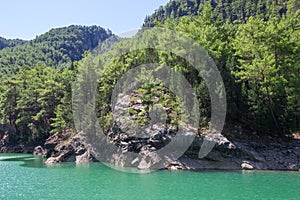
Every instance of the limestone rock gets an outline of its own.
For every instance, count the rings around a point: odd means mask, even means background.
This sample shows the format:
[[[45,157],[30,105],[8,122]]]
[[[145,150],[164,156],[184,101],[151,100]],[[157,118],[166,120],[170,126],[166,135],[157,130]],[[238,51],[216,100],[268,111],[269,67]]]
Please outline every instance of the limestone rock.
[[[85,151],[83,154],[79,155],[76,156],[76,160],[75,163],[77,164],[86,163],[93,162],[94,160],[94,159],[90,152],[89,151]]]
[[[44,149],[40,146],[36,146],[34,149],[34,150],[33,154],[37,156],[45,156],[45,152],[46,153]]]
[[[289,169],[293,171],[299,171],[300,169],[298,165],[296,164],[292,164],[288,166]]]
[[[244,170],[253,170],[256,168],[248,162],[244,162],[241,164],[241,168]]]
[[[54,164],[59,163],[61,162],[61,158],[59,156],[57,157],[52,157],[48,158],[45,162],[45,164],[50,165]]]
[[[69,133],[60,134],[56,134],[52,136],[46,141],[45,146],[44,144],[47,153],[44,154],[46,154],[48,158],[45,163],[46,164],[50,164],[64,162],[74,162],[78,164],[83,163],[97,161],[92,155],[89,149],[90,148],[85,147],[83,139],[79,134],[73,135],[69,132]]]

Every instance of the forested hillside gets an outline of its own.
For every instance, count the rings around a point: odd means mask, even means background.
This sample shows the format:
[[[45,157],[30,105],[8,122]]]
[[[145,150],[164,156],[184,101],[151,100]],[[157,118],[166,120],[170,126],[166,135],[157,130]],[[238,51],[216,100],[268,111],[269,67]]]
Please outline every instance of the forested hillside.
[[[171,1],[165,6],[160,8],[152,15],[145,19],[144,27],[156,25],[181,31],[200,43],[214,59],[223,76],[227,91],[228,107],[227,122],[238,122],[248,129],[261,134],[283,135],[293,131],[299,130],[300,93],[299,89],[300,83],[299,65],[300,60],[299,53],[299,34],[300,3],[296,0],[284,0],[272,1],[266,0],[248,1],[244,0],[216,1],[198,1],[185,0],[181,1]]]
[[[201,13],[197,16],[183,16],[175,19],[169,18],[160,22],[156,21],[156,26],[175,30],[188,36],[203,46],[213,58],[222,75],[227,93],[227,124],[237,125],[245,130],[260,135],[285,136],[299,130],[300,118],[300,70],[300,47],[299,36],[300,32],[299,9],[295,5],[296,1],[284,1],[287,8],[284,16],[277,12],[272,12],[267,8],[269,14],[267,18],[256,15],[250,16],[242,23],[229,22],[225,24],[223,20],[215,20],[216,10],[210,3],[203,4]],[[199,127],[206,127],[210,117],[210,98],[204,82],[195,73],[189,65],[176,57],[165,52],[153,50],[146,51],[142,50],[137,52],[133,52],[105,69],[104,76],[99,81],[99,93],[102,95],[98,97],[98,115],[103,126],[109,124],[112,115],[111,111],[110,98],[112,91],[121,75],[136,65],[146,63],[156,63],[165,64],[182,73],[190,81],[197,93],[202,119]],[[142,88],[142,99],[149,104],[154,103],[149,92],[160,93],[164,88],[154,85]],[[146,118],[149,109],[146,104],[144,110],[131,110],[130,114],[137,115],[137,121],[141,122]],[[168,103],[172,110],[176,110],[173,103]],[[126,40],[124,44],[120,43],[121,49],[126,48]],[[117,50],[111,57],[118,56]],[[265,4],[269,1],[259,1]],[[155,42],[148,38],[146,41]],[[158,95],[156,99],[162,99]],[[170,120],[175,124],[174,120]]]
[[[171,1],[164,7],[160,7],[154,14],[147,18],[144,26],[156,26],[175,30],[188,36],[203,46],[214,60],[223,77],[227,95],[228,110],[227,115],[227,124],[238,125],[246,130],[262,135],[285,136],[300,130],[300,37],[299,4],[297,0],[281,0],[274,1],[266,0],[248,1],[244,0],[218,1],[182,0],[184,1]],[[101,56],[93,56],[88,53],[81,59],[85,51],[93,49],[102,41],[113,34],[99,27],[70,26],[65,28],[54,29],[45,34],[23,44],[14,45],[5,40],[1,40],[4,47],[0,52],[0,113],[1,123],[10,125],[14,141],[37,142],[42,141],[52,133],[61,131],[74,127],[72,115],[72,85],[77,71],[95,67]],[[112,64],[102,71],[103,75],[99,81],[96,113],[106,131],[113,126],[110,98],[114,87],[123,73],[140,64],[147,63],[156,63],[165,64],[182,73],[195,89],[200,105],[199,110],[202,117],[200,124],[200,129],[207,127],[210,116],[210,99],[205,83],[185,61],[170,53],[151,49],[132,52],[116,60],[112,60],[120,55],[118,51],[113,51],[109,53]],[[139,115],[136,119],[139,123],[144,123],[149,115],[151,105],[156,99],[168,108],[170,117],[170,126],[178,124],[180,110],[176,109],[177,104],[172,96],[162,87],[158,85],[146,85],[136,91],[145,107],[141,110],[129,110],[129,115]],[[118,44],[121,49],[127,49],[126,40]]]
[[[170,28],[185,34],[192,38],[204,47],[213,58],[222,74],[226,88],[228,101],[227,124],[239,124],[246,129],[262,135],[279,135],[283,136],[292,132],[299,130],[300,98],[300,76],[299,72],[300,64],[300,45],[299,41],[300,35],[300,2],[293,0],[271,1],[266,0],[250,1],[243,0],[223,1],[196,1],[184,0],[182,1],[171,1],[165,6],[160,8],[152,15],[146,18],[144,26],[158,26]],[[205,88],[202,87],[200,101],[203,106],[200,106],[201,116],[209,117],[209,108],[210,100],[205,94]]]
[[[29,41],[1,39],[1,44],[4,49],[0,50],[0,112],[1,124],[9,124],[11,135],[11,141],[36,142],[42,141],[50,135],[50,132],[59,131],[72,127],[71,98],[71,86],[75,77],[77,65],[76,61],[82,60],[85,51],[92,50],[98,46],[103,41],[113,35],[110,31],[97,26],[76,26],[72,26],[53,29],[46,33],[37,37],[33,40]]]
[[[0,37],[0,50],[7,47],[12,47],[17,45],[26,43],[26,41],[18,39],[10,40],[10,39],[8,40],[4,38]]]
[[[3,46],[8,47],[0,51],[0,72],[1,76],[5,76],[15,74],[18,70],[24,66],[29,66],[33,67],[37,64],[43,64],[57,68],[63,68],[65,63],[69,63],[80,60],[84,52],[88,50],[91,50],[98,46],[99,42],[103,41],[112,35],[111,32],[97,26],[85,27],[87,26],[76,26],[72,26],[53,29],[35,39],[22,44],[22,42],[17,40],[15,41],[11,41],[3,40]],[[14,45],[20,43],[20,45]]]
[[[172,18],[170,19],[178,18],[184,16],[198,16],[202,12],[204,3],[208,3],[212,5],[213,11],[213,18],[216,19],[223,20],[228,22],[239,21],[239,23],[245,23],[250,16],[256,16],[261,18],[267,21],[271,15],[277,15],[281,17],[286,15],[288,10],[298,10],[300,6],[299,1],[295,0],[241,0],[171,0],[167,5],[161,6],[151,15],[146,17],[144,24],[144,27],[153,27],[156,22],[163,22],[167,19]]]

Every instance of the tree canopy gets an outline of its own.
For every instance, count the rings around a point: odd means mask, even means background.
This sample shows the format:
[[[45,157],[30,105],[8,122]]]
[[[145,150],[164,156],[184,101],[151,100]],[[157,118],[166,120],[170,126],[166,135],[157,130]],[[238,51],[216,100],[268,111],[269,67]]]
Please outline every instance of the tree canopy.
[[[8,76],[15,73],[24,66],[34,66],[37,64],[43,64],[57,68],[63,68],[65,63],[69,63],[80,60],[84,52],[88,50],[92,50],[97,47],[99,43],[112,36],[111,32],[97,26],[79,26],[71,25],[73,26],[53,29],[46,33],[37,37],[33,40],[14,45],[13,42],[0,51],[0,76]]]
[[[227,123],[239,124],[251,131],[264,135],[287,135],[300,129],[300,20],[299,2],[295,0],[280,0],[276,1],[262,0],[251,1],[241,0],[216,1],[186,0],[182,1],[170,1],[165,7],[161,7],[151,16],[146,18],[144,26],[157,26],[177,31],[191,38],[203,47],[213,59],[222,75],[226,89],[228,106]],[[52,133],[74,128],[72,112],[72,89],[77,71],[87,71],[95,68],[104,61],[100,55],[93,56],[87,50],[93,49],[113,34],[98,26],[71,26],[66,28],[53,29],[31,41],[11,40],[0,39],[0,77],[0,115],[1,123],[8,124],[12,129],[15,140],[26,141],[41,141]],[[88,84],[98,84],[97,89],[95,114],[99,119],[102,126],[107,130],[113,126],[112,116],[111,97],[113,90],[121,76],[129,70],[139,65],[147,63],[159,63],[158,68],[163,65],[171,66],[174,70],[180,72],[190,83],[196,92],[201,115],[200,128],[206,127],[210,117],[211,102],[205,82],[200,78],[198,73],[182,58],[169,52],[151,48],[134,51],[120,56],[121,50],[127,49],[126,40],[121,40],[106,56],[112,62],[107,68],[101,69],[102,77],[95,81],[88,82]],[[140,111],[129,109],[128,115],[138,115],[137,119],[141,124],[146,121],[155,99],[167,108],[170,124],[176,126],[181,114],[178,101],[166,88],[154,82],[148,85],[144,85],[134,92],[144,104],[144,108]],[[86,77],[91,80],[95,80],[95,74],[90,74],[84,78],[84,73],[77,80],[81,90],[87,92],[87,85],[80,85]],[[145,41],[151,42],[151,35],[146,35]],[[82,121],[87,113],[79,113]],[[143,79],[147,76],[143,74],[135,79]]]

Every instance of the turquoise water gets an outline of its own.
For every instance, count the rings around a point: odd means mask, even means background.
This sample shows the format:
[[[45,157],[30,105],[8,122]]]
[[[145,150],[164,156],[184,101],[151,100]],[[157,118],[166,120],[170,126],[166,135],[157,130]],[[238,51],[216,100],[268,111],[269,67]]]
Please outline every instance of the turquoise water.
[[[153,199],[157,200],[164,199],[177,199],[181,200],[188,199],[193,199],[197,200],[201,199],[210,200],[214,199],[229,200],[246,199],[273,200],[277,199],[300,200],[300,173],[296,172],[268,172],[252,171],[248,172],[242,171],[227,172],[221,171],[189,172],[178,172],[160,171],[147,174],[136,174],[119,172],[99,163],[94,163],[77,166],[74,164],[63,164],[52,167],[47,167],[41,164],[41,159],[29,155],[7,154],[0,154],[0,199],[102,199],[106,200],[125,199],[133,200],[148,199]]]

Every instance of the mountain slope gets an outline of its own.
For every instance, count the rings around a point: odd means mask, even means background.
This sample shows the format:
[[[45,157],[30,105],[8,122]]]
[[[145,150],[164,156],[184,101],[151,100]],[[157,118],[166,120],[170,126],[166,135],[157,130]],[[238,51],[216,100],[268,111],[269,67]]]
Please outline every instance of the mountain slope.
[[[112,35],[112,33],[98,26],[79,26],[71,25],[73,26],[53,29],[35,39],[20,45],[15,46],[6,42],[8,40],[3,40],[3,47],[7,47],[0,51],[0,76],[8,76],[17,72],[21,67],[26,66],[32,67],[38,63],[42,63],[48,66],[56,67],[62,67],[63,64],[79,60],[81,59],[84,52],[88,50],[91,50],[98,46],[99,42],[103,41]]]
[[[5,48],[8,47],[12,47],[17,45],[26,43],[26,41],[18,39],[10,40],[10,39],[8,40],[4,38],[0,37],[0,50]]]
[[[266,20],[273,14],[281,16],[285,15],[288,11],[289,8],[299,7],[299,2],[294,0],[251,0],[253,1],[245,0],[172,0],[164,6],[160,6],[152,15],[146,17],[143,27],[153,27],[156,21],[160,22],[164,22],[167,18],[176,18],[189,15],[190,16],[196,16],[202,11],[204,3],[208,2],[212,5],[213,9],[214,17],[231,22],[238,20],[245,22],[251,16],[260,16]]]

